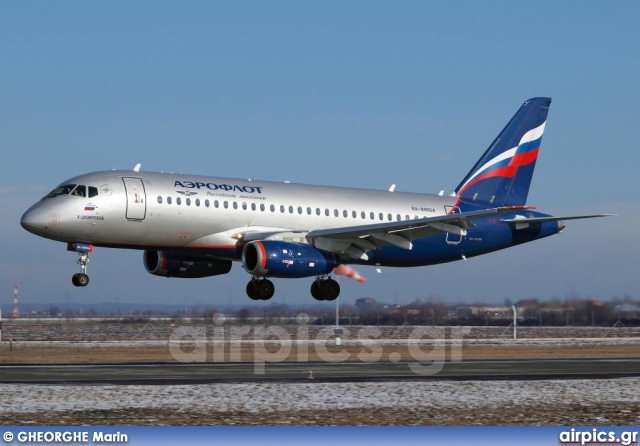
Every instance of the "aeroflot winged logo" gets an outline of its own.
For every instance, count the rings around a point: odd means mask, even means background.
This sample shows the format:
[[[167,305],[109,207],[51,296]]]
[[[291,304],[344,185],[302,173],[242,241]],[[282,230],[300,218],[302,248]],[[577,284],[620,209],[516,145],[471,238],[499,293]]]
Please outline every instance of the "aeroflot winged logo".
[[[214,191],[219,190],[228,192],[233,191],[245,193],[253,193],[262,194],[262,187],[243,185],[239,185],[219,184],[213,183],[191,182],[189,181],[183,182],[175,180],[174,187],[180,187],[190,189],[206,189]]]
[[[177,191],[177,193],[181,194],[187,197],[199,194],[196,192],[192,192],[188,190],[186,191]]]

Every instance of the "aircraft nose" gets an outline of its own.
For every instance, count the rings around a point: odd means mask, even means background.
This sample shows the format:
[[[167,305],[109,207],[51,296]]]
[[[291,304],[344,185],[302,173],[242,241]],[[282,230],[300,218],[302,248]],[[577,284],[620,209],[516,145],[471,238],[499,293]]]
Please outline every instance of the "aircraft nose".
[[[46,215],[42,210],[38,209],[30,209],[22,215],[20,222],[21,226],[26,230],[33,233],[36,233],[40,230],[44,229],[46,225]]]

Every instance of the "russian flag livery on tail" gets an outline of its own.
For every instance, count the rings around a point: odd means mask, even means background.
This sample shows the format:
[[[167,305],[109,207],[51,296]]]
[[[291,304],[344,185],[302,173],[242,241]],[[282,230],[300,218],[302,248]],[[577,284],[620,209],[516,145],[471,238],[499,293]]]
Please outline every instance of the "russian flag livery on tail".
[[[466,204],[473,204],[474,208],[490,206],[521,206],[526,204],[529,189],[537,159],[551,101],[551,98],[534,98],[526,101],[455,190],[455,194],[458,198],[460,207],[464,210]]]
[[[271,279],[312,278],[310,292],[316,300],[335,300],[340,292],[340,285],[331,276],[345,275],[361,282],[364,278],[344,265],[355,264],[382,267],[415,267],[463,260],[555,235],[565,228],[564,221],[604,215],[557,217],[541,213],[526,205],[528,194],[544,131],[551,99],[540,97],[525,102],[451,195],[382,191],[191,175],[140,172],[140,163],[131,171],[104,171],[80,175],[64,182],[22,215],[21,225],[35,235],[67,243],[67,250],[77,252],[81,272],[72,276],[72,284],[82,288],[90,282],[86,270],[93,246],[142,250],[145,270],[156,277],[201,278],[229,273],[233,262],[239,262],[250,277],[246,287],[247,296],[255,300],[268,300],[274,295],[275,287]]]

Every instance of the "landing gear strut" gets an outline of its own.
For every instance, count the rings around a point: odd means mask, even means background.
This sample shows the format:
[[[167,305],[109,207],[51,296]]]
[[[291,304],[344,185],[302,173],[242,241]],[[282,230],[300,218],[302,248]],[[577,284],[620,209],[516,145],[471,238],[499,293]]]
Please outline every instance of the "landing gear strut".
[[[330,278],[325,278],[319,277],[311,284],[311,293],[314,298],[319,301],[332,301],[338,298],[340,291],[340,287],[337,281]]]
[[[74,245],[69,244],[67,248],[69,250],[76,251],[80,257],[77,261],[81,268],[82,273],[77,273],[72,276],[72,283],[77,287],[84,287],[88,285],[89,281],[89,277],[86,273],[87,265],[89,261],[89,253],[92,252],[92,245],[82,244],[78,243]]]
[[[274,295],[275,289],[274,285],[271,281],[267,279],[262,279],[254,278],[247,284],[246,291],[248,296],[253,300],[268,300]]]

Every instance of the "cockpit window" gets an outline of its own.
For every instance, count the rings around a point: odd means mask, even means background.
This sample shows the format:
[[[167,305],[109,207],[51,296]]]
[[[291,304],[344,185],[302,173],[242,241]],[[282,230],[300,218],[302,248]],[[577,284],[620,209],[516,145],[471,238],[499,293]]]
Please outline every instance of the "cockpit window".
[[[88,194],[89,198],[91,198],[99,195],[98,190],[96,187],[89,186],[88,188],[89,196]]]
[[[59,196],[65,196],[69,194],[75,187],[77,185],[73,184],[70,184],[66,185],[60,186],[53,190],[46,198],[51,198]]]
[[[82,185],[78,185],[71,193],[72,196],[86,197],[86,186]]]

